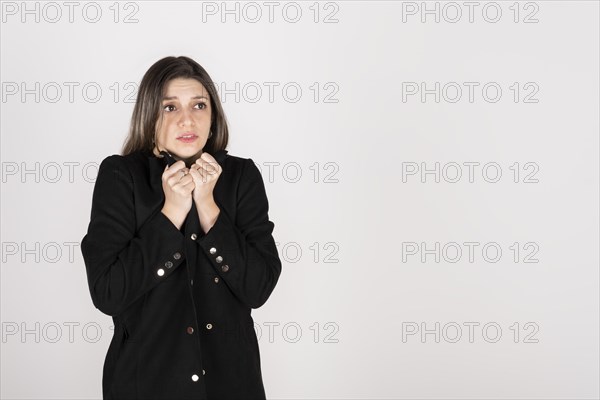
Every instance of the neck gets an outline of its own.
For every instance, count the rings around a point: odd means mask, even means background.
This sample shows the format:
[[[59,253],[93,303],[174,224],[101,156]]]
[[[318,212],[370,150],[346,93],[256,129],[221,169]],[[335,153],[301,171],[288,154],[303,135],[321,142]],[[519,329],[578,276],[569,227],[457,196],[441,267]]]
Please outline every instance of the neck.
[[[174,159],[175,158],[177,160],[183,160],[186,165],[187,168],[190,168],[202,154],[202,150],[199,151],[199,152],[192,156],[187,158],[182,158],[178,156],[171,153]]]
[[[167,150],[164,150],[170,153],[171,155],[176,161],[183,160],[187,168],[190,168],[202,154],[204,150],[201,150],[197,153],[192,156],[187,158],[183,158]],[[156,147],[152,150],[155,155],[160,157],[160,150]]]

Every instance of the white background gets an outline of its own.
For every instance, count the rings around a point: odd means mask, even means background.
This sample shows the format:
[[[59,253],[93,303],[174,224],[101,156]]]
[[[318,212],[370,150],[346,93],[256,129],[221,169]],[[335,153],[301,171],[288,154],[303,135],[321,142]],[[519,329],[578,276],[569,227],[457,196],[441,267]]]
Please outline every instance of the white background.
[[[481,398],[591,399],[599,397],[599,252],[599,5],[597,1],[477,2],[471,10],[464,2],[275,2],[271,23],[266,3],[158,2],[75,2],[71,20],[65,3],[2,2],[1,44],[2,267],[1,272],[1,397],[8,399],[101,399],[102,364],[112,335],[110,318],[96,310],[90,299],[79,243],[87,231],[96,166],[108,155],[119,153],[127,132],[137,85],[151,64],[168,55],[187,55],[201,64],[218,84],[231,131],[230,154],[253,159],[262,169],[284,270],[268,303],[254,311],[267,396],[274,399],[313,398]],[[422,83],[429,94],[406,92]],[[465,242],[476,242],[472,263]],[[402,176],[412,166],[418,167],[417,175]],[[267,82],[275,87],[271,102]],[[409,252],[412,242],[418,246],[414,255]],[[458,165],[462,176],[454,183]],[[457,246],[463,255],[455,260]]]

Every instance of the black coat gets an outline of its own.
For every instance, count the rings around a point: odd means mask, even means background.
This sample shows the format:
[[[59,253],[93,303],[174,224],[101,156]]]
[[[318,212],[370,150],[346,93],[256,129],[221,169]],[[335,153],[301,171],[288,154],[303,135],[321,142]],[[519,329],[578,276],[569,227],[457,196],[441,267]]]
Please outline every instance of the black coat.
[[[274,224],[268,218],[268,202],[262,175],[252,160],[228,155],[223,150],[222,171],[212,193],[220,212],[214,226],[205,234],[200,225],[195,204],[180,231],[160,210],[165,202],[161,179],[166,162],[150,152],[136,152],[125,156],[113,155],[104,159],[100,165],[94,189],[89,227],[81,245],[91,297],[95,307],[113,318],[114,334],[105,359],[102,383],[104,399],[180,399],[265,398],[258,343],[250,310],[262,306],[273,291],[281,272],[281,263],[272,234]]]

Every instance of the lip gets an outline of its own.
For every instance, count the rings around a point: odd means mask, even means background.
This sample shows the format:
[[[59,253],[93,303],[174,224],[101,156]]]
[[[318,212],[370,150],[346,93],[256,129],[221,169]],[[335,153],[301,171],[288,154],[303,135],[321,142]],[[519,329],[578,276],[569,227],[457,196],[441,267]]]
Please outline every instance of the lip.
[[[195,133],[191,132],[187,132],[177,137],[177,140],[181,141],[185,143],[190,143],[196,140],[198,137]],[[192,135],[190,136],[192,137],[186,138],[183,137],[188,135]]]

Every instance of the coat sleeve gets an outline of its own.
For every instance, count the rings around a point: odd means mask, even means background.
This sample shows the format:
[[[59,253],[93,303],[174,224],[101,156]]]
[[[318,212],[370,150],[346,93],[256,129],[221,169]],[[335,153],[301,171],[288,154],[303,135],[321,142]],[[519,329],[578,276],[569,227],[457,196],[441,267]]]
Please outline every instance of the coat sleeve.
[[[103,160],[99,168],[92,199],[91,217],[87,233],[82,240],[81,249],[86,268],[88,283],[93,303],[103,313],[113,316],[119,314],[147,292],[167,278],[184,260],[184,236],[170,220],[159,210],[146,220],[140,228],[136,229],[136,224],[133,181],[122,156],[112,155]]]
[[[210,260],[216,272],[241,302],[251,308],[258,308],[266,302],[273,290],[279,278],[282,266],[272,234],[274,227],[268,216],[268,201],[263,180],[259,170],[251,159],[246,159],[239,185],[236,202],[237,206],[235,222],[219,204],[220,212],[212,228],[203,236],[195,240]]]

